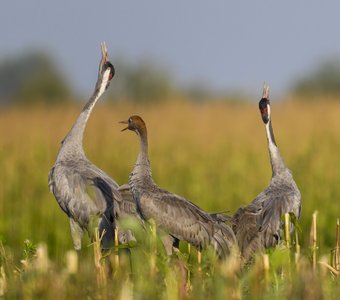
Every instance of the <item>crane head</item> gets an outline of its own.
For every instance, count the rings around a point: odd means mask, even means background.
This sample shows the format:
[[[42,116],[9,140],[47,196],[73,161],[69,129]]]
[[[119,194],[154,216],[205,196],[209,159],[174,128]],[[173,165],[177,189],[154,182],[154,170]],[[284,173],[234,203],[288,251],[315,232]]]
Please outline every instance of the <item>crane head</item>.
[[[114,76],[115,72],[114,66],[112,64],[109,59],[107,47],[105,42],[101,43],[101,51],[102,55],[101,60],[99,65],[98,80],[105,89],[104,90],[108,88],[110,81]]]
[[[270,109],[269,90],[269,84],[267,87],[265,82],[264,85],[262,97],[260,101],[259,102],[259,108],[263,122],[266,124],[269,122],[270,118]]]
[[[124,131],[128,129],[139,133],[146,131],[146,127],[145,123],[141,117],[137,115],[130,116],[128,120],[119,122],[120,123],[125,124],[129,125],[120,131]]]

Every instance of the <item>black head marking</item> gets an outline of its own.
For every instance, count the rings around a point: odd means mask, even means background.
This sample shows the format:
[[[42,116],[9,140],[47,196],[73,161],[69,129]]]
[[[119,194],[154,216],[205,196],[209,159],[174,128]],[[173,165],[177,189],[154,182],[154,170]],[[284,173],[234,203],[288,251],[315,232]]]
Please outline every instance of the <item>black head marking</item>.
[[[262,119],[265,124],[267,124],[269,120],[270,116],[269,115],[269,100],[266,98],[262,98],[259,102],[259,107]]]
[[[115,73],[115,69],[111,62],[107,61],[108,62],[105,62],[104,66],[104,70],[108,69],[109,68],[110,68],[110,72],[109,79],[110,80],[114,77]]]

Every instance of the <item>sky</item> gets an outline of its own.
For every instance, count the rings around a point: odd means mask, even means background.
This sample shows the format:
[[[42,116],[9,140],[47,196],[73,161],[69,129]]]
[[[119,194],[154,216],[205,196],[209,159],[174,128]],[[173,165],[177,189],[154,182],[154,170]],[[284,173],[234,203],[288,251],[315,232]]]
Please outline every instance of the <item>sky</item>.
[[[2,1],[0,15],[0,59],[16,56],[31,50],[42,49],[52,55],[74,89],[84,95],[91,93],[97,74],[97,69],[100,56],[100,41],[106,41],[112,63],[119,57],[123,57],[129,61],[136,62],[146,59],[154,61],[168,69],[178,84],[198,83],[214,89],[232,91],[242,90],[257,98],[260,94],[264,79],[270,82],[272,94],[285,94],[298,78],[309,72],[325,59],[340,56],[340,1],[289,0],[281,1],[226,1],[176,0],[168,1],[154,0],[134,1],[126,0],[122,1],[22,0]]]

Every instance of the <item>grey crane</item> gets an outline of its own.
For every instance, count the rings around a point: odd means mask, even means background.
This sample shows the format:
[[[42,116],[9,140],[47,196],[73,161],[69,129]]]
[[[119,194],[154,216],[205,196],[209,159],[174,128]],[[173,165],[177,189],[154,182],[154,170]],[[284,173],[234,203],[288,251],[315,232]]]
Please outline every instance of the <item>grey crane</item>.
[[[105,230],[102,240],[102,245],[103,249],[108,249],[112,244],[114,238],[115,218],[120,215],[122,210],[128,214],[134,214],[136,210],[135,202],[123,201],[118,188],[118,184],[100,169],[93,164],[87,159],[83,149],[83,137],[86,124],[95,105],[109,85],[110,81],[114,75],[115,70],[109,59],[107,49],[104,42],[101,46],[102,57],[99,66],[98,77],[93,94],[84,107],[71,129],[63,140],[54,165],[50,171],[48,177],[49,190],[53,193],[59,205],[69,218],[74,248],[78,250],[81,249],[81,240],[84,232],[88,232],[90,238],[93,238],[94,228],[98,226],[100,235],[101,236]],[[119,237],[124,243],[132,237],[127,231]]]
[[[148,148],[147,129],[145,124],[141,117],[137,116],[131,116],[128,120],[120,122],[129,125],[123,131],[127,129],[133,131],[138,135],[140,142],[140,151],[136,162],[129,178],[129,184],[134,199],[137,205],[137,209],[143,220],[148,220],[153,219],[158,227],[170,235],[173,239],[175,245],[180,240],[186,241],[196,247],[199,251],[209,245],[213,246],[220,257],[225,257],[236,244],[235,236],[230,226],[226,222],[222,215],[218,214],[209,214],[191,202],[182,197],[167,191],[157,186],[153,179],[148,154]]]
[[[282,223],[281,218],[283,214],[292,212],[299,219],[301,212],[301,194],[294,180],[291,172],[286,166],[280,152],[275,140],[272,124],[269,96],[269,86],[264,85],[263,94],[259,104],[260,113],[265,126],[272,170],[272,177],[269,184],[248,206],[239,209],[234,216],[234,223],[233,227],[244,261],[248,261],[255,252],[262,251],[267,248],[277,245],[280,240]]]

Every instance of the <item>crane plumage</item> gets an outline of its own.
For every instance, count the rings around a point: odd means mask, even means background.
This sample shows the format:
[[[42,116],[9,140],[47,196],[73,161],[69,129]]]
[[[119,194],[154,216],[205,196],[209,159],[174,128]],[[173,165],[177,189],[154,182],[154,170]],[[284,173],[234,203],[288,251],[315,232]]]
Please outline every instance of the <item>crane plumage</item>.
[[[50,171],[48,177],[48,183],[50,190],[54,195],[61,209],[66,213],[70,220],[71,231],[74,247],[77,250],[81,249],[81,240],[83,235],[86,230],[92,239],[94,235],[94,228],[98,226],[100,235],[103,235],[102,242],[103,249],[108,249],[113,245],[114,237],[115,220],[121,213],[122,208],[124,211],[125,206],[130,206],[128,213],[133,213],[133,209],[131,204],[125,205],[120,193],[118,184],[103,171],[90,162],[86,157],[83,148],[83,137],[86,124],[96,103],[109,86],[110,81],[114,75],[115,71],[113,66],[109,60],[107,49],[104,42],[101,46],[102,57],[99,66],[98,77],[93,94],[84,107],[71,129],[63,140],[54,165]]]
[[[262,251],[266,248],[276,246],[281,238],[281,231],[282,223],[281,218],[283,214],[293,212],[298,219],[301,213],[301,194],[294,180],[291,172],[286,166],[278,148],[275,139],[272,126],[269,96],[269,87],[264,85],[262,98],[259,103],[259,107],[262,119],[265,125],[272,170],[272,177],[269,184],[248,206],[239,209],[234,216],[234,223],[233,227],[244,261],[248,261],[251,256],[256,252]]]
[[[230,226],[224,222],[227,221],[217,214],[210,214],[204,211],[196,205],[182,197],[167,191],[157,186],[153,180],[148,154],[147,128],[141,117],[137,116],[132,116],[126,121],[120,122],[129,125],[122,130],[128,129],[133,131],[139,136],[140,144],[140,151],[136,162],[129,178],[129,185],[139,213],[144,220],[148,220],[153,219],[158,227],[174,238],[174,241],[182,240],[194,245],[197,249],[201,250],[209,245],[213,246],[220,257],[225,257],[236,243],[234,234]]]

